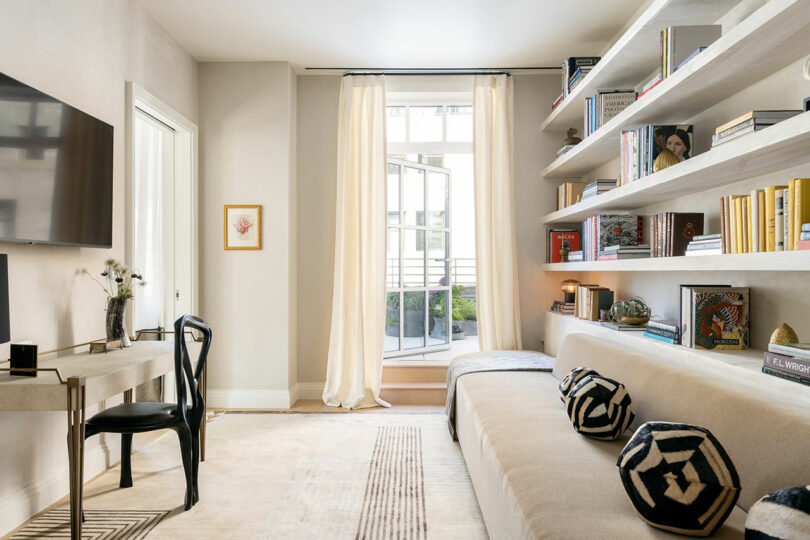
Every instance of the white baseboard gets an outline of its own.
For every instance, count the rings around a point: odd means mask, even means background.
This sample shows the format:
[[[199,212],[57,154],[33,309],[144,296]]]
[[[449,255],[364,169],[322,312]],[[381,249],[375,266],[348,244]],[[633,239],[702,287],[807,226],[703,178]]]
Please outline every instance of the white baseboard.
[[[207,408],[261,409],[280,408],[290,408],[294,401],[294,391],[284,390],[252,390],[232,389],[228,390],[216,389],[207,389]]]
[[[321,399],[324,391],[325,383],[323,382],[298,382],[295,387],[297,399],[317,400]]]
[[[43,475],[22,489],[7,496],[0,501],[0,538],[21,525],[29,519],[58,501],[69,493],[69,471],[66,462],[63,466],[55,467],[47,474]],[[116,436],[112,438],[105,438],[105,442],[85,450],[85,460],[84,481],[86,482],[119,460],[120,452],[120,437]]]

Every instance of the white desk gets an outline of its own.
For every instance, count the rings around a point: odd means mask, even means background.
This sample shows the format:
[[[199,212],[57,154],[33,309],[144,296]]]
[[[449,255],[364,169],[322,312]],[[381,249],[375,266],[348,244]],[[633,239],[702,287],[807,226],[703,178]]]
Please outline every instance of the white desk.
[[[116,395],[124,393],[125,401],[132,401],[132,389],[140,384],[174,371],[174,343],[170,341],[138,341],[128,348],[102,353],[91,354],[87,352],[40,359],[37,377],[11,376],[5,367],[0,372],[0,411],[66,411],[68,420],[68,448],[70,476],[71,539],[78,540],[81,536],[84,447],[85,437],[85,409],[87,403],[96,403]],[[204,460],[204,427],[201,427],[201,459]],[[193,358],[199,349],[189,342],[189,353]],[[204,379],[201,384],[205,396]]]

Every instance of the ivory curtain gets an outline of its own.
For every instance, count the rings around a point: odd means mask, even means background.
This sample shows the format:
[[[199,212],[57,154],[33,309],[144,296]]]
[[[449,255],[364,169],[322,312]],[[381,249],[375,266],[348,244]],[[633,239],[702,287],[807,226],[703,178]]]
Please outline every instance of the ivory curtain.
[[[517,257],[513,203],[513,170],[512,166],[513,138],[513,89],[511,77],[504,75],[476,75],[474,79],[473,98],[473,123],[475,210],[478,332],[480,348],[485,350],[521,349],[521,331],[517,266]]]
[[[335,260],[334,264],[332,314],[326,385],[322,400],[328,405],[349,408],[362,408],[388,404],[379,398],[381,382],[385,316],[386,197],[385,91],[383,76],[345,76],[342,81],[339,102],[339,115]]]

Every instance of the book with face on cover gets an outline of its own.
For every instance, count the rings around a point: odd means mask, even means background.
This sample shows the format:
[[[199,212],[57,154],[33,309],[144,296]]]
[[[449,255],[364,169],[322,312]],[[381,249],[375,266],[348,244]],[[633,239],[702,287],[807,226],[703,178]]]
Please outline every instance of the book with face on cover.
[[[694,348],[720,350],[736,350],[747,349],[749,345],[749,301],[750,289],[746,287],[731,287],[727,288],[700,288],[692,291],[692,304],[691,319],[693,332],[690,337]]]

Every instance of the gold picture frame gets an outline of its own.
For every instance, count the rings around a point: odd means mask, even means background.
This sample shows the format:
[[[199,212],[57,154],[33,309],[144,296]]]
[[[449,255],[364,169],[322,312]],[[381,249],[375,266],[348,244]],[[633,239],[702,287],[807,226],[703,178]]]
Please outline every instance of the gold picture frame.
[[[224,205],[224,250],[261,250],[261,205]]]

